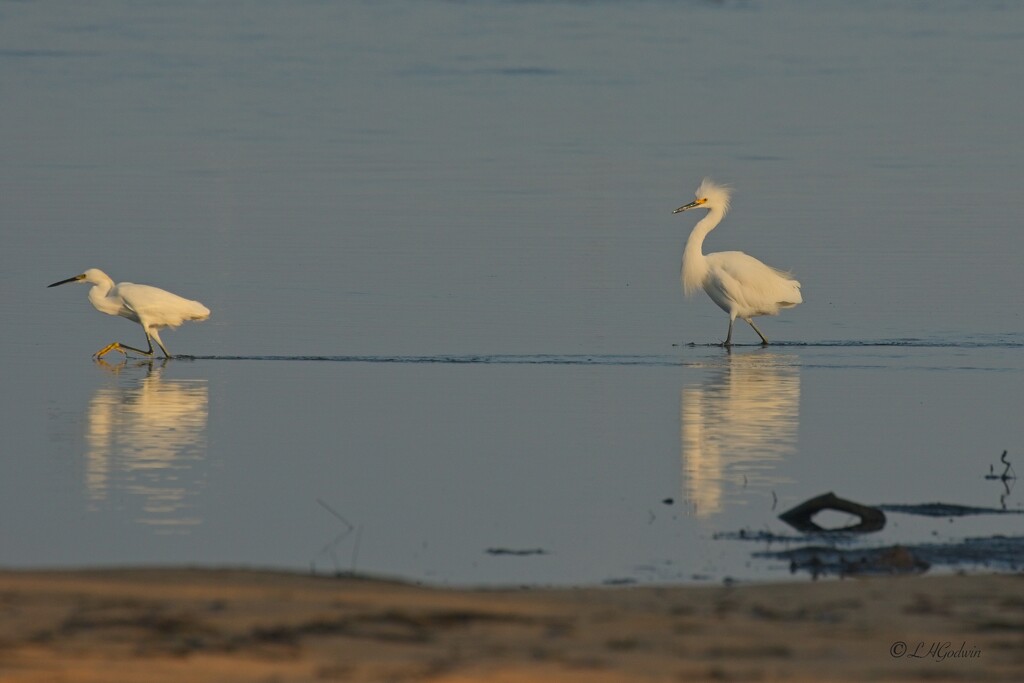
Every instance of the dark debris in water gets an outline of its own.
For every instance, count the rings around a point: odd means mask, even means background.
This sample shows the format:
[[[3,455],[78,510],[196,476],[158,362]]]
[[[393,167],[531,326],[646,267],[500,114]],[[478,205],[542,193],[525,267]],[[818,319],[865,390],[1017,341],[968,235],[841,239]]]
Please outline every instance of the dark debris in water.
[[[897,545],[863,549],[846,549],[824,546],[810,546],[782,551],[769,551],[754,553],[755,557],[789,561],[791,573],[808,572],[814,577],[832,575],[837,576],[922,573],[933,567],[979,566],[1013,570],[1018,570],[1024,563],[1024,537],[993,536],[967,539],[958,543],[938,544]]]
[[[933,517],[955,517],[975,515],[1002,514],[1024,514],[1024,510],[1018,509],[1013,510],[994,508],[967,506],[937,502],[920,504],[885,504],[877,506],[883,511]]]
[[[608,578],[601,583],[606,586],[625,586],[634,585],[638,582],[635,579],[626,577],[615,577],[613,578]]]
[[[497,556],[513,556],[518,557],[548,555],[547,551],[541,548],[523,549],[516,549],[496,547],[492,547],[485,550],[487,554]]]
[[[811,499],[778,516],[803,534],[785,535],[766,530],[758,531],[718,532],[712,537],[717,540],[737,540],[784,544],[785,550],[765,550],[753,553],[754,557],[789,561],[791,573],[806,572],[814,577],[830,575],[846,576],[851,575],[906,574],[923,573],[934,567],[982,567],[1016,571],[1024,565],[1024,537],[991,536],[944,543],[903,544],[877,547],[854,547],[865,538],[864,531],[878,531],[885,523],[885,512],[949,518],[973,515],[1024,514],[1022,509],[1010,510],[935,502],[920,504],[895,504],[868,506],[839,498],[830,492]],[[859,515],[860,524],[830,530],[813,523],[812,516],[823,510],[838,510]]]
[[[738,531],[716,532],[711,536],[715,540],[738,540],[772,542],[795,542],[806,541],[806,536],[799,536],[779,534],[764,530],[748,530],[742,529]]]
[[[823,531],[815,533],[805,533],[797,535],[789,534],[779,534],[765,530],[752,530],[742,529],[738,531],[715,532],[711,537],[715,540],[729,540],[750,541],[772,543],[804,543],[815,539],[830,543],[852,543],[861,539],[858,534],[832,531]]]

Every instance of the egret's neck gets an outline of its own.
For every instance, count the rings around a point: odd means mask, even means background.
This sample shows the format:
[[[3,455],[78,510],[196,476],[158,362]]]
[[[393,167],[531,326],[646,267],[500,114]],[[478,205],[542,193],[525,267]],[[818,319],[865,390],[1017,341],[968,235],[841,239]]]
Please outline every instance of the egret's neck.
[[[108,297],[109,293],[115,284],[111,281],[105,282],[95,282],[89,291],[88,296],[90,302],[98,311],[112,315],[117,315],[121,308],[120,302]]]
[[[688,239],[683,253],[682,266],[682,280],[685,294],[689,294],[702,286],[708,270],[706,259],[702,251],[703,242],[709,232],[716,227],[724,215],[720,209],[711,209],[706,216],[695,225]]]

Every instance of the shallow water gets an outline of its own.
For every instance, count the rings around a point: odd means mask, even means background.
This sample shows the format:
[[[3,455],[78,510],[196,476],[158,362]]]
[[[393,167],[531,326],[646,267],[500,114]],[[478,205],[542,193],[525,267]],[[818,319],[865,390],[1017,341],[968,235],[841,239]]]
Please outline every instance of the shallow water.
[[[751,560],[750,553],[772,545],[716,540],[714,534],[747,531],[791,532],[775,515],[827,489],[867,504],[940,502],[1024,510],[1020,494],[983,478],[998,462],[999,450],[1022,439],[1018,397],[1023,367],[1018,338],[967,345],[740,348],[688,348],[653,357],[249,358],[91,364],[85,359],[61,361],[62,374],[38,375],[18,408],[6,406],[5,431],[15,436],[3,464],[3,562],[13,566],[130,563],[241,564],[332,571],[372,571],[441,583],[555,583],[787,577],[785,563]],[[921,519],[890,512],[890,525],[869,543],[945,542],[1020,529],[1017,517]]]
[[[785,577],[786,566],[750,556],[759,547],[712,537],[741,529],[785,531],[777,513],[825,490],[866,503],[948,503],[1020,509],[1022,493],[985,478],[1004,449],[1020,464],[1024,333],[1020,287],[1023,137],[1019,126],[1023,8],[1013,4],[598,2],[394,2],[360,4],[188,3],[10,3],[0,6],[0,77],[5,135],[0,137],[0,314],[6,322],[0,341],[0,564],[10,566],[201,563],[370,571],[444,583],[548,583]],[[684,302],[678,280],[679,257],[693,217],[670,215],[706,174],[737,187],[732,211],[704,245],[711,251],[740,248],[799,276],[807,303],[758,324],[775,345],[721,350],[727,319],[704,295]],[[91,266],[201,300],[214,312],[210,321],[164,334],[169,350],[190,356],[165,362],[94,365],[87,355],[115,338],[137,345],[139,329],[91,310],[83,287],[44,287]],[[895,514],[874,543],[935,541],[1018,531],[1016,516],[926,520]],[[738,341],[757,339],[741,324]]]

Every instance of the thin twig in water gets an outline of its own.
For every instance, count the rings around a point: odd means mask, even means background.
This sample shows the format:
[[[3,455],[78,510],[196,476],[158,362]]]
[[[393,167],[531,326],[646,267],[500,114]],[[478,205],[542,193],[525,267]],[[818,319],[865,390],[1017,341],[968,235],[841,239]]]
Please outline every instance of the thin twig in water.
[[[317,497],[316,502],[324,508],[331,514],[345,524],[350,532],[354,527],[348,520],[335,510],[322,499]]]
[[[1010,463],[1007,458],[1008,451],[1004,450],[1000,458],[1006,467],[1002,475],[1001,474],[1001,479],[1016,479],[1015,471]]]
[[[345,529],[332,540],[323,547],[318,555],[329,554],[334,564],[335,574],[340,573],[340,565],[337,554],[335,551],[336,547],[356,529],[348,520],[324,501],[317,497],[316,502],[338,520],[345,525]],[[360,529],[357,532],[356,545],[353,555],[353,572],[355,564],[355,553],[358,552],[359,533]]]
[[[990,464],[990,473],[984,477],[985,479],[996,480],[996,479],[1004,481],[1010,480],[1014,480],[1017,478],[1013,468],[1007,457],[1008,451],[1004,450],[1000,457],[1000,461],[1005,465],[1004,472],[1000,475],[996,475],[994,472],[994,466]]]
[[[360,546],[363,527],[360,525],[356,530],[356,538],[354,544],[352,559],[351,570],[353,574],[356,572],[357,563]]]
[[[990,473],[984,477],[987,480],[998,480],[1002,482],[1004,486],[1004,493],[1000,495],[1000,502],[1002,509],[1006,510],[1006,498],[1010,495],[1013,485],[1017,479],[1016,474],[1011,464],[1008,459],[1008,451],[1004,450],[1000,456],[1000,460],[1005,466],[1004,471],[999,475],[994,474],[994,466],[990,464]]]

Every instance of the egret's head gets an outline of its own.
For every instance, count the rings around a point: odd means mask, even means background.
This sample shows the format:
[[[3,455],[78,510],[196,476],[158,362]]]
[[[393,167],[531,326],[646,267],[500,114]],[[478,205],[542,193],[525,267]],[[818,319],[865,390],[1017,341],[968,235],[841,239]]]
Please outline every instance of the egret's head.
[[[105,272],[96,268],[90,268],[85,271],[81,277],[84,281],[95,284],[102,284],[113,281]]]
[[[675,209],[673,213],[678,213],[697,208],[702,208],[710,210],[720,210],[723,214],[728,211],[730,204],[730,188],[716,183],[709,178],[705,178],[695,192],[696,200],[690,203]]]
[[[77,282],[88,282],[94,284],[102,284],[113,281],[102,271],[94,268],[90,268],[83,273],[48,285],[49,288],[68,283]]]

